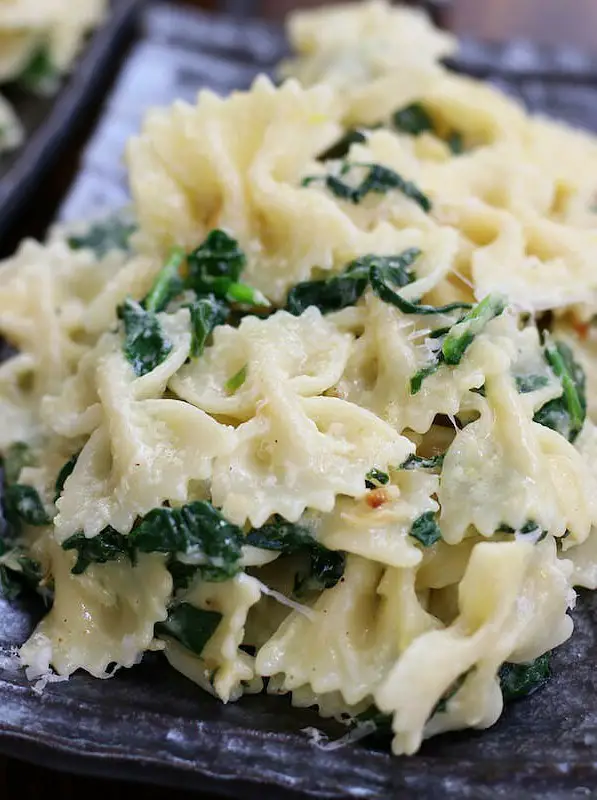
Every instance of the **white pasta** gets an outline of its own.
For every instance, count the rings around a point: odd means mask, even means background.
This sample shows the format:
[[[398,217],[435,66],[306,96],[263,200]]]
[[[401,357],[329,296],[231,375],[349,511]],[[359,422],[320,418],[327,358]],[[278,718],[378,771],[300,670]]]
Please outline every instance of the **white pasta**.
[[[571,635],[575,585],[597,588],[597,351],[593,320],[597,309],[595,197],[597,144],[592,137],[534,116],[490,86],[449,74],[438,62],[455,44],[418,15],[375,1],[294,15],[289,32],[297,55],[282,68],[292,78],[276,87],[265,77],[225,99],[203,91],[196,102],[152,112],[127,150],[137,232],[132,237],[128,219],[82,223],[74,242],[57,229],[44,245],[26,241],[0,272],[0,332],[17,351],[0,366],[0,437],[10,526],[0,550],[2,580],[30,579],[54,604],[19,653],[30,679],[57,680],[81,668],[100,677],[138,662],[145,650],[162,650],[172,666],[225,703],[264,689],[352,725],[349,742],[377,726],[380,714],[387,715],[395,753],[414,753],[423,739],[452,729],[490,727],[513,694],[507,675],[517,669],[528,692],[546,679],[547,653]]]
[[[35,86],[29,86],[42,93],[54,91],[60,76],[69,70],[88,31],[98,25],[107,11],[107,0],[78,0],[74,3],[69,0],[44,0],[42,4],[36,0],[4,0],[0,4],[0,84],[19,79],[30,71],[36,74],[29,82],[35,81]],[[0,95],[0,151],[12,149],[21,143],[23,135],[20,125],[6,101]]]

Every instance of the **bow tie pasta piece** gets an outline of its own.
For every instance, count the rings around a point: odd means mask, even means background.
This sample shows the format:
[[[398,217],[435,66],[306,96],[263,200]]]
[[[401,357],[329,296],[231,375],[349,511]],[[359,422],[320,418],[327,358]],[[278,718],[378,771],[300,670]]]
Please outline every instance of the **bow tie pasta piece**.
[[[109,525],[122,532],[130,531],[136,519],[166,501],[183,503],[189,500],[192,482],[209,478],[214,459],[233,448],[234,436],[232,429],[219,424],[199,410],[179,401],[169,400],[145,400],[126,405],[117,417],[112,417],[110,429],[105,424],[95,431],[85,445],[57,503],[58,514],[54,522],[58,539],[62,541],[81,530],[90,538]]]
[[[259,581],[243,573],[229,581],[218,583],[200,582],[185,595],[184,602],[204,610],[221,615],[219,624],[199,655],[195,654],[172,639],[167,639],[165,655],[173,666],[210,693],[225,701],[236,700],[246,691],[260,691],[263,683],[256,675],[253,658],[239,648],[243,642],[246,619],[251,608],[257,604],[261,596]]]
[[[310,396],[321,394],[332,387],[340,378],[348,357],[351,340],[350,335],[342,333],[314,307],[309,307],[299,318],[281,310],[265,320],[249,316],[244,318],[237,329],[225,325],[215,328],[213,344],[202,356],[181,368],[170,380],[169,386],[179,397],[209,413],[246,421],[255,415],[257,405],[267,400],[270,391],[278,383],[297,395]],[[242,368],[245,372],[245,381],[234,392],[230,391],[229,382]]]
[[[71,571],[76,557],[72,553],[63,551],[57,544],[45,542],[46,553],[55,587],[53,607],[40,623],[31,638],[20,650],[20,657],[30,679],[47,676],[53,668],[60,676],[68,676],[81,667],[96,677],[106,677],[109,664],[130,668],[139,661],[144,651],[152,647],[155,624],[167,618],[166,604],[172,591],[172,580],[163,556],[139,554],[135,567],[125,560],[90,566],[85,575],[73,575]]]
[[[307,508],[325,512],[332,511],[337,494],[359,498],[365,494],[365,474],[375,466],[386,470],[389,464],[401,464],[414,448],[411,442],[374,415],[356,405],[332,397],[300,398],[275,382],[268,387],[268,399],[258,410],[256,416],[236,429],[236,443],[232,451],[216,459],[213,470],[212,498],[215,505],[222,508],[223,515],[240,526],[248,519],[255,528],[263,525],[272,514],[278,514],[292,522],[296,522]]]
[[[7,56],[5,64],[0,58],[0,81],[18,77],[34,56],[42,49],[54,70],[60,72],[66,71],[74,60],[86,32],[100,23],[107,9],[107,0],[79,0],[75,5],[67,0],[47,0],[41,5],[34,0],[15,0],[0,5],[0,36],[7,41]],[[2,47],[2,56],[6,55],[4,41]]]
[[[595,311],[597,307],[597,279],[594,273],[593,265],[597,255],[597,234],[593,229],[576,230],[557,222],[532,216],[525,218],[520,216],[517,221],[509,220],[495,241],[477,251],[472,263],[472,277],[478,292],[484,294],[499,291],[507,295],[512,303],[523,309],[538,312],[569,307],[581,303]],[[507,270],[502,269],[504,263],[511,265]]]
[[[448,450],[444,459],[438,499],[442,508],[440,522],[443,537],[450,545],[460,542],[471,524],[484,536],[490,537],[497,531],[518,532],[539,536],[543,530],[561,538],[569,530],[571,541],[581,542],[586,538],[597,513],[595,483],[585,461],[576,449],[560,434],[532,421],[532,410],[513,386],[510,377],[501,375],[486,381],[488,403],[480,406],[481,416],[458,433]]]
[[[396,473],[396,483],[376,490],[374,496],[369,495],[359,501],[339,497],[332,513],[322,517],[316,528],[316,538],[328,549],[345,551],[392,567],[415,567],[422,561],[422,552],[410,533],[413,523],[425,513],[438,511],[439,506],[432,496],[436,493],[439,481],[438,476],[413,471]]]
[[[433,63],[453,51],[456,45],[454,38],[431,27],[426,16],[415,10],[394,7],[385,2],[366,2],[308,11],[297,11],[290,16],[287,33],[298,56],[283,63],[279,72],[285,77],[296,77],[305,87],[322,82],[333,85],[343,98],[345,122],[376,123],[396,108],[417,99],[442,73]]]
[[[568,580],[570,566],[558,561],[554,539],[535,545],[523,542],[499,543],[480,543],[474,549],[459,589],[459,615],[450,627],[422,634],[404,651],[384,682],[373,695],[380,711],[393,714],[393,753],[413,753],[418,749],[424,736],[447,730],[465,727],[488,727],[496,721],[502,709],[502,698],[496,673],[504,661],[526,662],[563,642],[571,635],[572,623],[566,612],[572,601]],[[462,684],[444,704],[445,708],[434,711],[439,701],[461,680]]]
[[[317,696],[339,691],[347,704],[354,705],[371,695],[390,670],[399,654],[400,648],[416,636],[436,627],[438,623],[422,609],[414,591],[413,571],[406,569],[389,570],[382,581],[382,566],[355,556],[349,556],[343,581],[322,594],[313,607],[313,619],[294,611],[287,617],[273,636],[257,653],[256,664],[258,673],[265,676],[284,675],[279,690],[285,693],[308,685]]]
[[[70,438],[92,433],[102,422],[102,404],[100,384],[106,388],[104,393],[108,398],[114,395],[111,378],[118,376],[118,388],[126,396],[141,400],[161,397],[171,376],[182,366],[188,356],[190,344],[189,313],[184,309],[174,314],[159,316],[160,322],[165,335],[172,344],[172,350],[166,359],[148,374],[136,379],[122,355],[122,334],[105,333],[98,341],[94,348],[85,353],[79,363],[77,372],[63,382],[58,393],[45,395],[41,401],[41,416],[46,425],[59,435]],[[117,408],[120,402],[115,397],[114,403]]]
[[[195,248],[214,227],[233,231],[249,260],[243,277],[275,301],[282,300],[288,287],[309,276],[313,267],[331,269],[335,250],[345,250],[345,240],[353,240],[357,233],[349,219],[326,198],[315,199],[299,185],[316,155],[332,141],[339,131],[335,99],[330,87],[320,86],[306,92],[292,81],[277,89],[264,76],[256,81],[250,92],[237,92],[225,101],[208,92],[201,92],[196,108],[178,102],[169,112],[153,112],[146,120],[142,136],[132,140],[127,151],[131,184],[142,233],[149,244],[163,252],[173,245]]]
[[[444,315],[421,316],[414,314],[405,314],[396,308],[373,297],[369,297],[363,335],[355,341],[345,372],[337,387],[340,396],[370,409],[399,430],[409,428],[420,433],[428,432],[437,414],[452,416],[458,413],[471,389],[481,387],[487,375],[508,369],[509,362],[514,356],[512,325],[507,319],[498,318],[490,321],[483,332],[477,335],[457,366],[442,364],[422,381],[418,389],[413,391],[413,377],[433,363],[439,348],[438,340],[429,337],[434,330],[454,323],[454,316]]]
[[[210,478],[213,459],[217,456],[223,457],[234,445],[234,434],[231,428],[220,424],[195,407],[181,401],[161,398],[170,377],[186,359],[189,347],[188,311],[182,310],[173,316],[162,315],[164,329],[174,343],[171,353],[155,370],[137,379],[120,351],[121,344],[118,337],[113,337],[113,351],[99,359],[96,368],[96,383],[103,421],[87,442],[57,504],[59,513],[55,521],[57,536],[61,541],[80,530],[93,537],[109,524],[121,532],[129,531],[138,515],[143,515],[166,500],[185,502],[188,498],[190,482]]]

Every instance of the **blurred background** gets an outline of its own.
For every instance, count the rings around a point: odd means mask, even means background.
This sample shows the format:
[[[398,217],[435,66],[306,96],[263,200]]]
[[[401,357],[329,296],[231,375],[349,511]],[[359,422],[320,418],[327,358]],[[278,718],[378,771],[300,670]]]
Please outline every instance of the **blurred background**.
[[[597,0],[437,0],[437,2],[410,2],[409,5],[424,5],[436,7],[445,25],[458,33],[475,35],[494,40],[500,40],[514,36],[529,37],[545,43],[576,44],[597,50]],[[323,4],[321,0],[219,0],[189,0],[193,5],[241,14],[262,15],[272,19],[280,19],[290,10],[301,7],[311,7]]]

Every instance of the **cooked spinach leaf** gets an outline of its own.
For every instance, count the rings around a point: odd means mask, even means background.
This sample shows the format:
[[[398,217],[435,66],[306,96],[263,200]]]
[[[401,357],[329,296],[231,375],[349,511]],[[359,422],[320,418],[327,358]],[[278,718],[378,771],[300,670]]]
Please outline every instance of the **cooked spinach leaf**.
[[[433,362],[418,371],[410,380],[410,391],[411,395],[417,394],[420,390],[425,379],[436,372],[442,363],[441,356],[437,356]]]
[[[62,546],[64,550],[77,550],[77,560],[71,571],[75,574],[83,574],[89,565],[96,563],[102,564],[125,557],[129,559],[131,563],[135,563],[135,554],[130,542],[130,538],[120,533],[109,525],[97,535],[91,538],[87,537],[81,532],[76,533],[63,542]]]
[[[436,372],[443,363],[449,366],[455,366],[459,364],[466,351],[475,338],[493,318],[500,315],[506,309],[506,300],[500,295],[489,295],[475,306],[456,323],[450,327],[447,333],[438,338],[441,344],[440,349],[436,352],[432,361],[420,370],[410,380],[410,390],[412,395],[419,393],[424,379]],[[443,310],[449,308],[444,306]]]
[[[499,674],[500,684],[505,704],[529,695],[541,688],[547,683],[551,676],[550,663],[550,654],[546,653],[528,664],[517,664],[505,662],[500,669]]]
[[[400,469],[411,470],[420,468],[423,469],[437,469],[442,467],[445,456],[445,454],[440,454],[427,458],[418,456],[412,453],[400,466]]]
[[[215,632],[222,618],[220,613],[213,611],[200,609],[188,603],[181,603],[171,608],[166,621],[155,626],[155,631],[158,636],[170,637],[176,640],[189,650],[200,657],[206,645]]]
[[[26,90],[36,94],[46,95],[54,93],[57,89],[59,84],[60,75],[56,67],[52,61],[49,47],[45,44],[41,44],[33,53],[25,67],[20,74],[17,80],[18,84]]]
[[[237,282],[246,264],[246,256],[236,240],[221,229],[213,229],[208,235],[203,243],[188,255],[188,286],[192,288],[199,294],[212,293],[215,282],[221,279],[225,279],[231,282]]]
[[[199,567],[195,564],[186,564],[179,561],[174,557],[171,557],[168,562],[167,567],[172,577],[174,591],[187,589],[195,577],[198,573]]]
[[[138,378],[150,372],[166,359],[172,350],[173,346],[163,331],[158,318],[153,314],[144,310],[140,304],[129,298],[117,309],[118,318],[123,321],[125,335],[123,349],[125,356],[131,365]]]
[[[184,290],[184,281],[181,275],[181,269],[186,260],[185,251],[179,247],[173,248],[165,265],[158,274],[151,289],[142,302],[142,306],[149,312],[156,313],[165,310],[171,301],[181,294]]]
[[[432,511],[428,511],[423,514],[413,522],[409,535],[418,540],[423,546],[427,547],[431,546],[441,539],[441,531],[436,520],[436,514]]]
[[[192,358],[199,357],[203,353],[208,339],[215,327],[226,322],[229,311],[228,307],[223,303],[211,295],[196,301],[189,306],[191,321],[191,329],[192,335],[190,353]]]
[[[41,566],[26,555],[23,549],[0,539],[0,596],[8,600],[14,600],[27,589],[36,589],[42,578]]]
[[[367,473],[365,480],[365,485],[367,489],[374,489],[388,484],[390,479],[389,474],[375,468]]]
[[[449,148],[453,155],[462,155],[465,151],[464,140],[463,136],[460,132],[456,131],[452,131],[447,137],[446,142]]]
[[[541,375],[519,375],[514,377],[517,389],[520,394],[531,393],[545,387],[548,383],[548,379],[547,376]]]
[[[385,194],[389,191],[396,190],[401,192],[407,197],[415,202],[427,213],[431,210],[432,204],[429,198],[412,182],[405,179],[395,171],[382,165],[373,163],[345,162],[341,167],[339,175],[332,174],[308,176],[303,179],[302,186],[308,186],[315,182],[324,182],[328,190],[338,198],[357,204],[370,193]],[[355,169],[366,169],[366,174],[359,184],[352,186],[344,180]]]
[[[388,256],[366,255],[351,261],[342,273],[321,281],[307,281],[298,284],[289,292],[286,304],[286,309],[297,316],[310,306],[316,306],[324,314],[354,305],[363,294],[369,282],[375,280],[390,282],[395,286],[402,287],[414,281],[414,273],[411,267],[421,254],[420,250],[413,247],[396,255]],[[387,300],[385,295],[380,299]]]
[[[344,574],[345,556],[342,552],[328,550],[315,539],[308,528],[299,524],[290,522],[277,515],[271,521],[260,528],[252,529],[246,536],[245,543],[262,549],[280,552],[287,555],[305,552],[309,555],[310,567],[309,574],[300,578],[295,585],[295,591],[305,591],[309,589],[325,589],[334,587]]]
[[[225,389],[228,394],[234,394],[245,383],[247,376],[248,365],[245,365],[225,383]]]
[[[324,314],[356,304],[365,291],[373,273],[383,276],[401,288],[415,279],[411,267],[422,252],[414,247],[399,254],[384,256],[368,254],[358,258],[349,263],[343,273],[324,280],[299,283],[289,292],[286,308],[291,314],[300,315],[308,306],[316,306]]]
[[[246,265],[246,256],[236,240],[220,229],[214,229],[208,235],[204,242],[187,256],[188,272],[184,286],[193,290],[199,297],[212,294],[217,298],[237,305],[266,308],[271,305],[268,299],[258,290],[239,281],[240,274]]]
[[[61,496],[67,479],[73,472],[79,457],[80,453],[76,453],[63,465],[57,477],[55,484],[55,501]]]
[[[137,228],[132,222],[115,215],[97,222],[90,226],[85,233],[68,237],[69,247],[74,250],[85,249],[91,249],[99,259],[113,250],[121,250],[125,252],[129,250],[129,239]]]
[[[42,526],[49,525],[51,521],[45,509],[37,491],[34,487],[22,484],[13,484],[4,488],[4,510],[6,518],[16,533],[20,529],[21,523],[33,526]]]
[[[129,535],[130,545],[140,552],[150,553],[155,552],[165,553],[175,556],[183,555],[188,559],[196,559],[197,567],[206,581],[223,581],[236,575],[240,570],[241,549],[244,539],[241,529],[226,520],[220,512],[206,501],[196,501],[177,508],[156,508],[149,512]]]
[[[396,306],[405,314],[412,314],[427,315],[451,312],[455,310],[472,309],[472,304],[457,302],[438,307],[422,304],[417,301],[409,301],[397,292],[395,288],[402,288],[412,281],[412,275],[410,268],[422,253],[416,248],[412,248],[403,252],[400,257],[402,261],[401,265],[373,264],[370,271],[370,279],[373,290],[382,300]]]
[[[467,313],[463,318],[451,328],[443,341],[442,348],[443,359],[447,365],[458,365],[464,354],[477,335],[483,331],[489,321],[503,313],[507,304],[503,296],[496,294],[490,294]]]
[[[533,520],[527,520],[518,531],[508,525],[503,524],[498,527],[497,532],[510,534],[529,535],[533,535],[540,534],[536,541],[541,541],[546,537],[548,532],[544,530],[542,532],[540,525]]]
[[[545,357],[552,370],[562,383],[563,393],[561,397],[548,402],[537,411],[534,417],[534,421],[556,431],[572,442],[577,438],[584,424],[587,409],[586,396],[586,378],[582,367],[575,361],[573,353],[569,346],[562,342],[549,341],[546,345],[544,351]]]
[[[343,309],[349,306],[355,305],[363,294],[368,284],[370,267],[372,260],[380,257],[369,255],[357,259],[349,263],[342,273],[323,280],[301,282],[292,288],[287,297],[286,310],[297,317],[304,312],[309,306],[316,306],[323,314]]]
[[[18,576],[18,573],[8,569],[4,564],[0,564],[0,597],[1,597],[8,601],[13,601],[23,592],[23,586]]]
[[[18,442],[13,444],[9,447],[3,460],[4,477],[5,481],[9,485],[15,483],[18,479],[21,471],[24,467],[34,465],[34,459],[33,454],[28,444],[22,442]]]
[[[344,134],[333,144],[319,155],[317,160],[323,162],[330,160],[338,160],[346,157],[352,145],[356,143],[364,143],[367,139],[366,135],[361,131],[357,129],[350,129]]]
[[[404,107],[394,112],[391,119],[394,127],[400,131],[415,136],[417,136],[424,132],[434,132],[434,123],[430,116],[422,104],[415,102]]]
[[[421,103],[415,102],[393,113],[391,120],[394,128],[404,133],[417,136],[425,132],[433,133],[439,137],[439,133],[430,115]],[[457,131],[450,131],[445,140],[449,148],[454,155],[461,155],[464,151],[464,140],[462,134]]]

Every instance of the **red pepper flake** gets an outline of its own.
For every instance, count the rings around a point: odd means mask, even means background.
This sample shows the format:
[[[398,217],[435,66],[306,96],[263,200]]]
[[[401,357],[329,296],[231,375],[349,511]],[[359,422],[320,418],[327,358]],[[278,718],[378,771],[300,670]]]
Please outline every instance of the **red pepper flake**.
[[[377,488],[370,491],[366,497],[366,501],[369,506],[374,509],[378,508],[384,504],[388,501],[388,494],[386,488]]]

